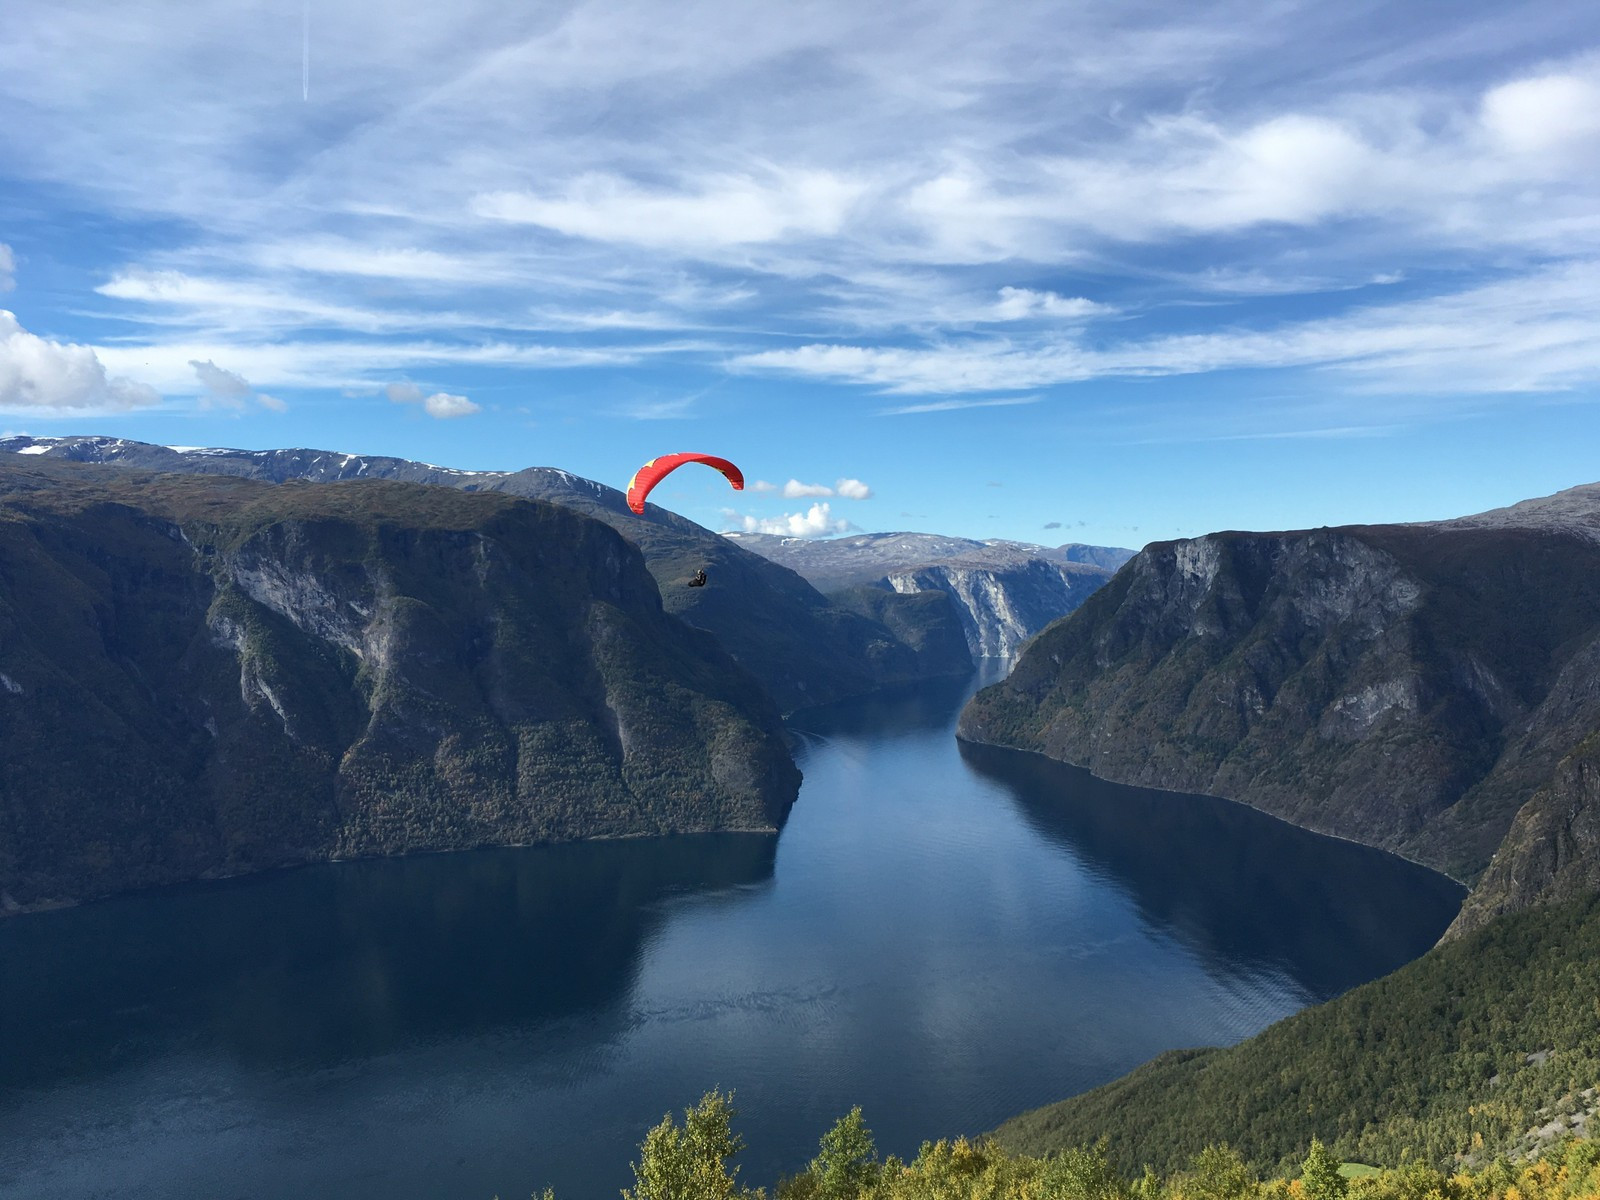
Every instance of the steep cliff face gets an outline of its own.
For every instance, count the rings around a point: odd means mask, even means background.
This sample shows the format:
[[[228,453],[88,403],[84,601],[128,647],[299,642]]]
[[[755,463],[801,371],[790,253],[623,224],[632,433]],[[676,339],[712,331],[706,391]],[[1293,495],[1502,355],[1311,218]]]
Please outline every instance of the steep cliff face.
[[[908,596],[936,592],[948,595],[971,657],[1012,657],[1025,641],[1051,622],[1073,611],[1132,555],[1132,551],[1075,544],[1053,547],[996,539],[986,541],[908,532],[886,532],[817,540],[750,534],[730,534],[725,537],[799,573],[831,596],[865,585]]]
[[[1476,931],[1500,915],[1544,903],[1573,902],[1600,892],[1600,735],[1592,735],[1559,763],[1551,779],[1523,805],[1491,862],[1450,929],[1448,937]]]
[[[465,471],[389,457],[304,449],[250,451],[220,448],[174,448],[106,437],[38,438],[19,436],[0,440],[0,449],[41,461],[64,460],[98,465],[289,482],[342,482],[392,479],[546,500],[607,523],[640,548],[669,612],[690,624],[714,633],[727,651],[759,678],[784,710],[922,679],[967,673],[973,664],[961,648],[959,618],[953,608],[890,599],[873,615],[858,604],[834,604],[797,573],[652,503],[643,516],[630,512],[621,491],[558,469],[535,467],[515,472]],[[688,589],[684,582],[699,568],[707,569],[712,586]]]
[[[799,782],[770,699],[709,637],[670,618],[636,549],[605,526],[547,504],[382,482],[339,487],[94,472],[62,464],[0,465],[0,908],[73,901],[132,887],[326,858],[634,834],[777,828],[793,801]]]
[[[1600,849],[1588,824],[1564,817],[1583,790],[1573,750],[1600,726],[1600,536],[1600,488],[1591,488],[1458,522],[1262,534],[1226,533],[1150,546],[1073,616],[1040,634],[1007,682],[980,693],[961,717],[960,736],[1030,749],[1089,767],[1104,778],[1241,799],[1307,827],[1389,848],[1467,880],[1478,878],[1517,817],[1524,850],[1487,875],[1472,904],[1513,907],[1556,892],[1551,862],[1563,879],[1583,879]],[[1512,889],[1505,881],[1535,858],[1545,864]]]
[[[1071,543],[1056,547],[1003,539],[980,540],[933,534],[893,531],[817,539],[733,532],[722,536],[799,574],[826,594],[861,585],[882,586],[891,575],[931,566],[950,565],[1010,569],[1038,561],[1093,569],[1069,570],[1068,574],[1084,582],[1106,579],[1135,553],[1125,549]]]
[[[905,594],[943,592],[954,601],[972,657],[1013,657],[1027,640],[1055,620],[1074,611],[1110,577],[1103,569],[1079,567],[1035,559],[1013,566],[1001,567],[955,563],[935,565],[888,574],[887,581],[894,591]]]

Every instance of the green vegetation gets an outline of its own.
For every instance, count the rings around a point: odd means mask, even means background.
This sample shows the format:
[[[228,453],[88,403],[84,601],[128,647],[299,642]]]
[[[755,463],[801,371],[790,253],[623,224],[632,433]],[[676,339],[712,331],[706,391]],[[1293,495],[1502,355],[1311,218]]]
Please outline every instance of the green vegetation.
[[[803,1173],[777,1183],[773,1200],[1600,1200],[1600,1141],[1566,1138],[1525,1160],[1495,1159],[1480,1166],[1446,1171],[1411,1159],[1392,1169],[1371,1169],[1355,1178],[1346,1178],[1324,1145],[1314,1137],[1302,1157],[1278,1175],[1261,1179],[1232,1147],[1210,1143],[1166,1175],[1147,1169],[1133,1178],[1121,1176],[1100,1145],[1039,1157],[1010,1151],[991,1139],[925,1142],[914,1160],[879,1159],[858,1108],[822,1136],[819,1153]],[[681,1129],[669,1115],[647,1134],[634,1167],[636,1185],[622,1191],[623,1200],[765,1200],[765,1189],[739,1186],[732,1160],[744,1143],[732,1130],[732,1095],[713,1091],[687,1112]]]
[[[1151,1163],[1159,1172],[1175,1171],[1208,1144],[1229,1142],[1255,1170],[1283,1170],[1321,1136],[1334,1158],[1398,1166],[1408,1155],[1430,1164],[1479,1161],[1495,1154],[1519,1154],[1570,1127],[1572,1116],[1600,1108],[1594,1086],[1600,1083],[1600,895],[1581,902],[1511,914],[1477,932],[1443,945],[1397,972],[1279,1023],[1232,1048],[1172,1052],[1095,1091],[1019,1116],[996,1131],[1001,1143],[1017,1153],[1042,1155],[1105,1138],[1111,1162],[1127,1173]]]

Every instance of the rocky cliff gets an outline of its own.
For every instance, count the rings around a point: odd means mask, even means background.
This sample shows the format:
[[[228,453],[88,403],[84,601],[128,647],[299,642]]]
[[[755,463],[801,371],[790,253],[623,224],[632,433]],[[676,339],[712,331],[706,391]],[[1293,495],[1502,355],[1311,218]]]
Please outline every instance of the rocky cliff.
[[[1313,829],[1378,845],[1479,884],[1454,931],[1471,928],[1493,913],[1570,893],[1595,879],[1592,736],[1600,724],[1600,484],[1591,486],[1460,521],[1263,534],[1229,533],[1151,545],[1073,615],[1039,635],[1007,682],[979,693],[960,719],[961,737],[1035,750],[1088,767],[1108,779],[1239,799]]]
[[[984,541],[918,533],[888,532],[818,540],[747,534],[725,535],[736,543],[795,571],[826,593],[866,585],[904,594],[943,593],[952,600],[971,657],[1012,657],[1024,642],[1054,620],[1075,610],[1095,590],[1104,584],[1133,551],[1075,544],[1051,547],[998,539]]]
[[[1014,657],[1026,641],[1055,620],[1077,609],[1086,599],[1109,579],[1111,573],[1102,568],[1077,566],[1035,559],[1011,567],[947,563],[894,572],[887,576],[888,585],[899,594],[943,593],[954,599],[972,657]]]
[[[870,606],[830,601],[796,572],[652,503],[643,516],[632,514],[619,490],[554,468],[535,467],[515,472],[464,471],[396,458],[307,449],[250,450],[161,446],[107,437],[43,438],[20,436],[0,439],[0,450],[42,461],[66,460],[96,465],[269,480],[327,482],[391,479],[545,499],[607,523],[639,547],[669,612],[692,625],[713,632],[729,652],[761,680],[784,710],[923,679],[964,674],[972,669],[955,607],[893,599]],[[706,568],[713,586],[689,589],[683,583],[698,568]]]
[[[13,457],[0,463],[0,906],[10,910],[77,900],[132,887],[330,858],[594,837],[718,830],[775,830],[795,798],[799,781],[770,698],[710,637],[670,617],[637,549],[606,526],[551,504],[382,481],[329,487],[124,472]]]

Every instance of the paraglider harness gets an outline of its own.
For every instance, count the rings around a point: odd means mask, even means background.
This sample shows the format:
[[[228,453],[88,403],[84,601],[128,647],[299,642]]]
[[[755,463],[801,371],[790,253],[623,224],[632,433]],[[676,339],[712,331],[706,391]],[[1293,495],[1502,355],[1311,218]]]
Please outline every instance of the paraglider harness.
[[[705,587],[707,580],[705,569],[701,568],[696,573],[688,582],[686,586],[693,587]]]

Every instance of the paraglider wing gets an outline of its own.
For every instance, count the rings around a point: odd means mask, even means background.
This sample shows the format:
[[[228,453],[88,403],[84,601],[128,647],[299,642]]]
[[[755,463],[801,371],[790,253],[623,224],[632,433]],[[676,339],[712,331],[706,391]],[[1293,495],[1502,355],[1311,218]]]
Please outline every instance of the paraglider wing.
[[[658,457],[644,464],[631,479],[627,491],[628,506],[636,514],[643,515],[647,496],[660,480],[680,466],[691,462],[705,464],[721,472],[736,491],[744,489],[744,478],[739,468],[728,460],[711,455],[696,453],[678,453]]]

